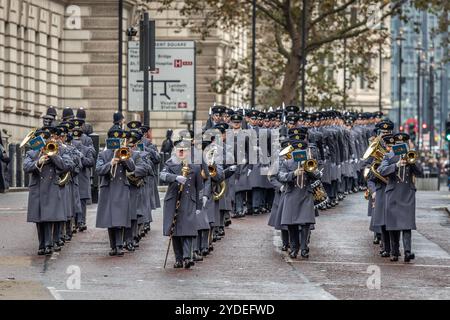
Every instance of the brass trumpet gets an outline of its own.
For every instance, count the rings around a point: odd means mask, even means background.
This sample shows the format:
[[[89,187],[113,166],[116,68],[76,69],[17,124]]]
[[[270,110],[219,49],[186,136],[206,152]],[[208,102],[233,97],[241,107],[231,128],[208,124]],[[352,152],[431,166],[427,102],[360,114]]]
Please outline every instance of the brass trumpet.
[[[50,142],[49,140],[43,148],[42,151],[43,154],[48,156],[52,156],[56,155],[59,151],[59,147],[58,145],[55,141],[51,140]]]
[[[115,157],[120,159],[122,161],[128,160],[131,156],[131,152],[129,148],[127,147],[122,147],[118,149],[117,148],[115,155]]]

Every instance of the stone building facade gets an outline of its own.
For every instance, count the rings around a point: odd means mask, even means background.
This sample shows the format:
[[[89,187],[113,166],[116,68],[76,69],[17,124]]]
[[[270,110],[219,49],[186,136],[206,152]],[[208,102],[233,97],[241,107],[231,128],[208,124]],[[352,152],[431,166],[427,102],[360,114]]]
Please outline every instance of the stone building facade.
[[[73,108],[84,107],[87,111],[88,121],[94,125],[95,131],[103,137],[111,125],[113,113],[118,107],[118,0],[0,0],[0,129],[8,130],[9,142],[19,142],[34,127],[39,127],[42,123],[41,118],[49,104],[57,106],[60,114],[63,107],[68,106]],[[242,43],[240,48],[230,48],[230,33],[222,30],[215,30],[207,39],[202,40],[187,29],[178,29],[173,22],[181,18],[177,9],[160,12],[151,9],[150,15],[156,22],[157,31],[156,36],[157,40],[197,40],[197,119],[206,121],[209,107],[215,102],[238,103],[242,95],[217,95],[211,91],[211,81],[217,79],[219,71],[229,56],[246,55],[247,43]],[[184,112],[151,112],[150,116],[154,139],[157,144],[161,142],[168,128],[186,128],[185,120],[189,118]],[[142,116],[137,113],[127,112],[127,73],[126,66],[127,38],[124,34],[123,51],[123,107],[127,120],[138,119]],[[124,32],[130,23],[136,2],[132,0],[124,0],[123,25]]]

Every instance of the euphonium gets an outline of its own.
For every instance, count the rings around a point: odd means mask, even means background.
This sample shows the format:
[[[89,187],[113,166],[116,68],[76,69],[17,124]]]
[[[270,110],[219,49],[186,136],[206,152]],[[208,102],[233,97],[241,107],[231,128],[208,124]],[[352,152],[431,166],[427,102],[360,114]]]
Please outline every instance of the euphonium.
[[[381,144],[381,137],[376,137],[372,142],[361,159],[366,160],[370,157],[373,157],[374,159],[373,163],[370,168],[370,170],[373,174],[373,175],[386,184],[388,183],[388,180],[380,174],[378,173],[377,169],[378,167],[381,163],[387,151]]]
[[[36,129],[32,129],[34,130],[30,131],[22,141],[19,147],[22,148],[26,145],[27,145],[29,141],[35,137],[35,132],[38,130]]]
[[[60,176],[58,181],[58,185],[60,186],[64,186],[69,182],[71,177],[71,173],[70,172],[66,172],[66,173]]]

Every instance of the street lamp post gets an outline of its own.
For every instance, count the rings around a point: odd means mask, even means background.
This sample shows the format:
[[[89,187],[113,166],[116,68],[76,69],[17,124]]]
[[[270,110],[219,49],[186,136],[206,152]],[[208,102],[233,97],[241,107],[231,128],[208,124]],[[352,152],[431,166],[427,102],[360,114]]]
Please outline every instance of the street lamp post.
[[[379,110],[381,113],[383,108],[382,105],[382,81],[383,61],[382,55],[383,43],[383,39],[380,40],[379,49],[379,98]],[[381,31],[379,32],[385,31],[388,29],[385,27],[383,22],[381,22],[379,30]]]
[[[303,10],[302,11],[302,19],[301,23],[302,29],[302,34],[301,36],[302,40],[301,53],[302,57],[301,78],[301,106],[303,112],[305,109],[305,89],[306,85],[305,81],[306,65],[307,62],[306,57],[306,50],[307,32],[306,28],[307,8],[308,3],[307,0],[303,0],[302,5]]]
[[[251,71],[252,73],[251,94],[251,109],[255,108],[256,98],[256,0],[253,0],[252,5],[252,67]]]
[[[416,49],[418,53],[417,60],[417,121],[418,125],[417,140],[417,146],[419,150],[420,148],[421,136],[421,107],[420,102],[421,80],[421,66],[422,46],[420,40],[417,44],[417,45]]]
[[[118,7],[118,63],[118,111],[122,113],[123,107],[122,109],[123,91],[123,82],[122,84],[123,78],[123,23],[123,0],[119,0]]]
[[[396,38],[397,43],[399,50],[399,61],[398,82],[398,125],[399,129],[400,129],[402,122],[402,70],[402,42],[406,39],[404,38],[403,37],[403,30],[401,29],[400,28],[398,36]]]
[[[429,106],[428,104],[429,110],[429,125],[430,137],[429,135],[430,141],[430,151],[432,151],[432,148],[434,144],[434,47],[435,46],[431,45],[430,50],[430,56],[429,77]]]

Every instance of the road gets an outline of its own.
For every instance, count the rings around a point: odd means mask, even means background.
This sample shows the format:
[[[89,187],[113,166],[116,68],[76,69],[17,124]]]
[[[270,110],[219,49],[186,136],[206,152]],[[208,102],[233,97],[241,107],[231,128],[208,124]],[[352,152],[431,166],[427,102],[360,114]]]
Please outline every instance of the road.
[[[225,238],[216,243],[213,253],[190,270],[172,268],[173,256],[171,251],[167,269],[162,268],[168,239],[162,236],[162,211],[157,209],[153,214],[154,220],[150,234],[143,239],[138,250],[121,258],[108,256],[108,240],[106,230],[95,228],[96,205],[88,207],[88,231],[77,235],[61,252],[48,257],[37,256],[35,225],[26,222],[27,192],[0,194],[0,299],[223,299],[450,299],[450,219],[447,212],[436,208],[450,204],[450,194],[446,192],[417,192],[417,220],[418,230],[413,232],[413,247],[417,257],[412,264],[393,263],[377,254],[379,248],[372,244],[372,235],[368,230],[367,204],[361,193],[348,196],[337,208],[323,212],[317,219],[316,229],[312,234],[309,260],[292,260],[283,252],[279,251],[280,241],[279,233],[267,226],[268,215],[255,217],[251,216],[237,220],[227,229]],[[80,270],[80,288],[73,287],[73,274]]]

